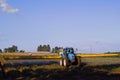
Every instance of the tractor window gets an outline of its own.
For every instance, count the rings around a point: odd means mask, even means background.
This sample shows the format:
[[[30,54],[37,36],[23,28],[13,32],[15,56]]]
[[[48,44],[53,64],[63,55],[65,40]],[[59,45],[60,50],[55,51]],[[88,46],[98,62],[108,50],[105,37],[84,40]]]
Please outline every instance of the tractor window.
[[[72,47],[70,50],[70,53],[74,53],[74,51]]]

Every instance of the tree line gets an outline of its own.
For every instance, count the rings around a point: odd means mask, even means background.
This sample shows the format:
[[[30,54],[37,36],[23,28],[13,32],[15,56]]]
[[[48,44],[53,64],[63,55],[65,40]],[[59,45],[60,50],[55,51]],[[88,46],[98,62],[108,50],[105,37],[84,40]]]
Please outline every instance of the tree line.
[[[57,46],[54,48],[52,48],[52,53],[59,53],[61,48],[62,50],[63,48],[64,47],[59,47]]]
[[[0,51],[1,53],[4,52],[6,53],[9,52],[18,52],[18,47],[14,45],[11,47],[5,48],[3,52],[2,50],[1,48]]]
[[[48,44],[49,45],[39,45],[37,48],[37,52],[43,52],[41,51],[46,52],[59,53],[59,50],[62,49],[63,49],[63,47],[59,47],[57,46],[53,48],[50,48],[52,47]],[[7,53],[19,52],[23,52],[22,53],[26,51],[24,50],[18,50],[18,47],[15,45],[10,46],[12,47],[4,48],[3,52],[2,49],[0,49],[0,53],[4,53],[2,52]]]
[[[41,51],[45,51],[55,53],[59,53],[59,50],[62,49],[63,49],[63,47],[59,47],[57,46],[51,49],[50,45],[49,44],[47,45],[41,45],[37,47],[37,51],[40,52]]]
[[[50,45],[42,45],[38,46],[37,50],[38,52],[41,51],[45,51],[50,52]]]
[[[120,54],[120,52],[107,52],[104,54]]]

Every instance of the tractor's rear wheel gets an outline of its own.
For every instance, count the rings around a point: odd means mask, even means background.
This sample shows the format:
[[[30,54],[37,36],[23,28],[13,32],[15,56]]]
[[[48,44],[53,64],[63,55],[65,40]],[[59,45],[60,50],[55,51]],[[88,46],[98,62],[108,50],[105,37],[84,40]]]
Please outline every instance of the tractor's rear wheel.
[[[64,66],[63,62],[63,58],[61,58],[60,61],[60,66]]]
[[[64,57],[63,64],[66,68],[69,64],[68,65],[68,60],[69,59],[65,58]]]
[[[81,57],[79,56],[77,56],[77,66],[79,67],[81,64]]]

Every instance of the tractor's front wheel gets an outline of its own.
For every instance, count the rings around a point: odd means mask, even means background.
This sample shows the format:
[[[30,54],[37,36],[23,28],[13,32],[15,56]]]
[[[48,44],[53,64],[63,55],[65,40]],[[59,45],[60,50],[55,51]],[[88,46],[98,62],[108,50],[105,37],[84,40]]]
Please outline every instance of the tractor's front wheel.
[[[63,64],[66,68],[68,65],[68,59],[66,58],[64,58],[63,63]]]
[[[63,58],[61,58],[60,61],[60,66],[64,66],[63,62]]]

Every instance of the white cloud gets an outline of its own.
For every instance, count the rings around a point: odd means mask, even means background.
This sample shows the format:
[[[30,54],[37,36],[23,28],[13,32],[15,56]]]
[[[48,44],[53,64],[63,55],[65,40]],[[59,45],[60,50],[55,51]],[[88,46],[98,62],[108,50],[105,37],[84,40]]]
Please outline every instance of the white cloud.
[[[7,1],[5,0],[0,0],[0,6],[4,12],[13,13],[15,13],[19,11],[19,9],[15,8],[13,8],[5,2]]]

